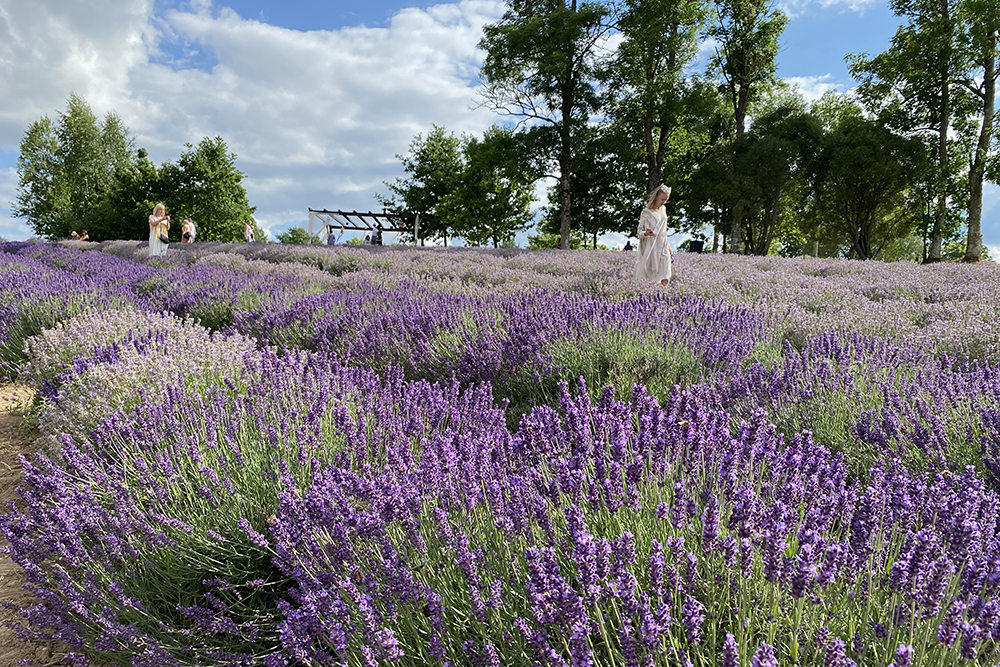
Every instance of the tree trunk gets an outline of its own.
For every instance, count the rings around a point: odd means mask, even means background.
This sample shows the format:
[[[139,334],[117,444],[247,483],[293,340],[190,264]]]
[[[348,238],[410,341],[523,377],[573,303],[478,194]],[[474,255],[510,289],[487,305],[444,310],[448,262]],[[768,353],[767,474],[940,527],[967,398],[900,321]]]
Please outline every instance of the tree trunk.
[[[930,246],[926,262],[932,263],[941,261],[942,237],[947,217],[947,191],[949,164],[949,159],[947,143],[950,124],[950,79],[948,73],[951,58],[950,47],[942,57],[946,60],[942,66],[940,85],[941,95],[941,107],[939,120],[938,155],[939,170],[937,188],[937,210],[931,234]],[[946,23],[950,20],[948,0],[940,0],[941,17]]]
[[[562,155],[560,158],[561,172],[562,172],[559,185],[560,191],[560,234],[559,247],[562,249],[569,249],[570,236],[571,232],[571,200],[570,185],[569,160],[567,155],[565,161],[566,167]]]
[[[819,240],[813,240],[811,244],[811,256],[818,259],[819,245]]]
[[[738,254],[742,253],[742,228],[741,230],[742,216],[734,211],[731,223],[731,232],[729,238],[728,248],[726,252]]]
[[[740,87],[738,92],[734,91],[734,114],[736,142],[740,142],[745,135],[746,123],[746,117],[749,105],[749,91],[745,82]],[[732,211],[732,226],[729,241],[729,253],[739,254],[743,253],[742,213],[737,205]],[[735,172],[735,164],[733,168]]]
[[[559,248],[564,249],[570,249],[571,217],[572,139],[571,135],[572,115],[575,101],[574,96],[574,85],[573,58],[571,57],[567,66],[566,76],[561,88],[561,116],[560,139],[561,143],[559,156],[560,178],[560,237]],[[571,2],[572,10],[576,12],[576,1]]]
[[[995,112],[995,95],[997,62],[994,54],[997,43],[997,34],[995,30],[990,35],[986,52],[984,56],[984,91],[983,120],[975,154],[969,173],[970,195],[968,214],[968,227],[966,252],[963,259],[967,262],[977,262],[981,260],[982,246],[982,233],[981,228],[983,185],[986,161],[992,136],[993,124]]]

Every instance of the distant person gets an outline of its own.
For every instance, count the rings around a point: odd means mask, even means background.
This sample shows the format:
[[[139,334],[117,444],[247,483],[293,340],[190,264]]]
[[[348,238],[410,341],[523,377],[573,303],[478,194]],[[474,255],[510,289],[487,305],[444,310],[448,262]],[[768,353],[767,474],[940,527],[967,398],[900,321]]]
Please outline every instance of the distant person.
[[[383,233],[381,227],[379,227],[376,232],[374,244],[381,246],[383,243]]]
[[[87,241],[89,240],[89,236],[88,231],[84,229],[80,235],[78,240],[83,241]]]
[[[245,240],[247,243],[251,243],[255,241],[253,225],[251,220],[247,220],[245,224],[244,233]]]
[[[661,185],[649,193],[646,206],[641,212],[638,226],[639,248],[634,274],[637,281],[657,283],[662,286],[667,286],[672,276],[672,251],[667,240],[667,232],[668,220],[665,207],[671,193],[671,188],[665,185]]]
[[[195,238],[196,232],[195,226],[192,220],[188,217],[183,222],[181,230],[181,243],[193,243]]]
[[[372,243],[371,237],[370,235],[366,235],[364,241],[364,245],[371,245]]]
[[[74,230],[70,232],[70,239],[76,241],[80,240],[79,234]]]
[[[161,256],[166,254],[168,248],[167,235],[170,228],[170,216],[165,214],[165,207],[161,202],[155,205],[153,213],[149,217],[150,236],[149,237],[149,256]]]
[[[635,249],[634,248],[631,243],[630,239],[629,239],[623,248],[623,251],[627,252],[631,252]]]
[[[335,245],[339,244],[341,238],[345,231],[342,224],[340,228],[340,232],[335,238],[334,236],[335,226],[331,223],[328,227],[327,245]]]

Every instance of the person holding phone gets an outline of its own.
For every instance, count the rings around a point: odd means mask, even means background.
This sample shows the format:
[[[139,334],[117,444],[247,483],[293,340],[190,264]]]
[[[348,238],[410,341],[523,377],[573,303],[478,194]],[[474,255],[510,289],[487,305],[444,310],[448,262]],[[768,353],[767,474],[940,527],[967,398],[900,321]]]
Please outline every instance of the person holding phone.
[[[165,207],[161,202],[155,205],[153,212],[149,217],[150,236],[149,237],[149,256],[161,256],[166,254],[169,245],[160,238],[167,238],[167,234],[170,228],[170,216],[165,214]]]
[[[657,283],[662,286],[668,286],[672,275],[672,249],[667,241],[668,231],[668,220],[665,207],[671,193],[671,187],[661,184],[648,195],[646,207],[641,212],[638,225],[639,249],[634,274],[637,281]]]

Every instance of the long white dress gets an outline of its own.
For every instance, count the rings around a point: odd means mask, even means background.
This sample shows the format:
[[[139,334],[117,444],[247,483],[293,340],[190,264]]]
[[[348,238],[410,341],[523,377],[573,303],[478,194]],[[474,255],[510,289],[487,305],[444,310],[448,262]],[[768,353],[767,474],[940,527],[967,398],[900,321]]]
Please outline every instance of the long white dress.
[[[155,224],[158,219],[155,215],[149,215],[150,228],[149,245],[149,256],[154,256],[165,255],[169,246],[161,242],[158,237],[158,232],[161,228],[166,233],[166,226]]]
[[[640,215],[638,230],[639,246],[634,275],[636,280],[655,283],[665,279],[669,280],[672,276],[672,252],[667,240],[667,230],[668,220],[664,206],[656,210],[644,208]],[[649,237],[644,234],[647,230],[652,231],[654,235]]]

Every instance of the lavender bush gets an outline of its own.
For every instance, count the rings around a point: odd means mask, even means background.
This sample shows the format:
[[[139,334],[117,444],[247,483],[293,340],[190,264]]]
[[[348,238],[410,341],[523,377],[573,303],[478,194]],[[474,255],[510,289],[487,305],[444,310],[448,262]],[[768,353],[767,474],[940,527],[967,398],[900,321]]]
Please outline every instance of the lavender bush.
[[[26,340],[24,345],[30,360],[22,369],[21,380],[37,388],[42,401],[35,413],[42,446],[56,456],[66,435],[79,442],[86,442],[88,433],[107,414],[133,408],[142,401],[158,403],[171,385],[192,389],[212,387],[224,381],[243,383],[242,357],[256,348],[254,342],[242,336],[214,334],[188,320],[180,320],[169,314],[152,314],[123,309],[118,311],[84,313]]]

